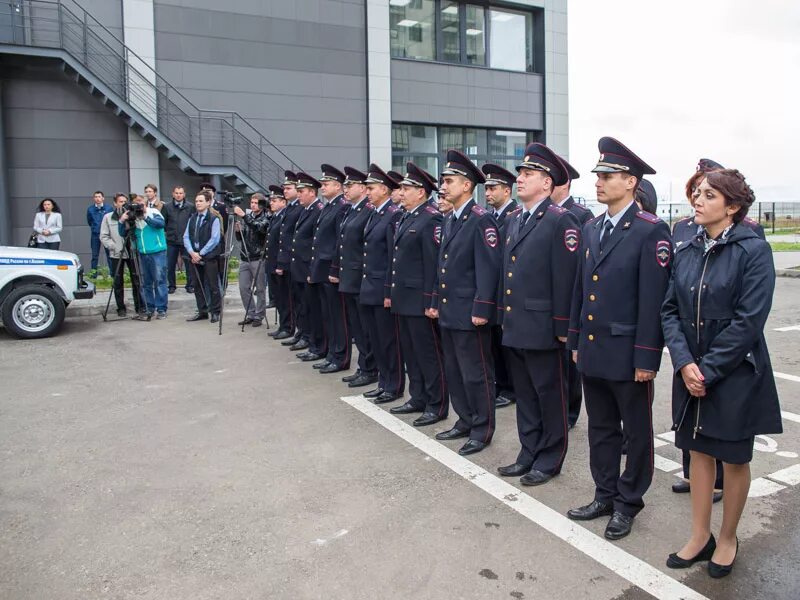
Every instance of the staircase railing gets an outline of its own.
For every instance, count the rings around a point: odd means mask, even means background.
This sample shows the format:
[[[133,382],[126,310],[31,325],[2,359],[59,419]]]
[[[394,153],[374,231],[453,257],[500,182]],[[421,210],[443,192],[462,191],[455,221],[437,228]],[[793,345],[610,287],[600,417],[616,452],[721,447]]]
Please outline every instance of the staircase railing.
[[[201,166],[238,168],[263,188],[269,184],[282,181],[284,168],[299,169],[298,165],[236,112],[199,109],[176,88],[164,79],[150,64],[127,47],[121,39],[72,0],[0,0],[0,43],[64,50],[158,129],[177,146]]]

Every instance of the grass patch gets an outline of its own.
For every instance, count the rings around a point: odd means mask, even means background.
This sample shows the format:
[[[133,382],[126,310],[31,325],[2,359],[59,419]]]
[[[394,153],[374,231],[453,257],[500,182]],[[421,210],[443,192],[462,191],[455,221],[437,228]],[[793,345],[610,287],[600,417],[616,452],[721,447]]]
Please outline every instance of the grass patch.
[[[100,267],[95,271],[90,271],[85,274],[85,278],[93,283],[98,291],[113,289],[113,278],[108,267]],[[238,281],[239,257],[231,257],[229,261],[228,276],[229,283]],[[184,286],[186,282],[186,274],[179,270],[176,273],[176,285],[180,287]],[[123,276],[125,288],[131,288],[130,274],[129,270],[125,266]]]
[[[774,252],[787,252],[791,251],[800,252],[800,243],[784,242],[769,242]]]

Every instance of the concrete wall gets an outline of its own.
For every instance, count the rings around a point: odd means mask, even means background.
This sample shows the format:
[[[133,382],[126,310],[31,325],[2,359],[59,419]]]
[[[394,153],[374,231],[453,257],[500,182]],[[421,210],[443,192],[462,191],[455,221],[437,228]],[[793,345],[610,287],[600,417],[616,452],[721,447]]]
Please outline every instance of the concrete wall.
[[[155,0],[156,59],[158,71],[200,108],[236,111],[251,122],[260,132],[311,173],[317,173],[321,162],[367,166],[365,4],[362,0],[229,0],[222,4],[217,0],[193,0],[190,7],[184,0]]]
[[[392,59],[392,120],[396,122],[424,123],[521,130],[541,130],[544,124],[543,109],[543,80],[542,75],[494,70],[483,68],[399,59]]]
[[[108,196],[118,191],[128,191],[127,128],[121,121],[76,85],[48,70],[31,67],[24,69],[0,72],[5,80],[3,88],[3,114],[5,130],[12,226],[12,242],[17,245],[25,244],[31,232],[36,206],[45,197],[53,197],[61,208],[64,225],[61,248],[80,255],[82,262],[88,263],[90,258],[89,229],[86,223],[85,212],[94,190],[102,190]]]

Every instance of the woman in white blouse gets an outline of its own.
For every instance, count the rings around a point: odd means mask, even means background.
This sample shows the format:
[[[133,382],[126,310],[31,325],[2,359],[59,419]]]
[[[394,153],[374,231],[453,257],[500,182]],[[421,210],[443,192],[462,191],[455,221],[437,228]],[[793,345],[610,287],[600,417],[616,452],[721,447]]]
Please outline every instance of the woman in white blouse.
[[[45,198],[40,204],[34,219],[33,229],[37,234],[37,247],[40,248],[59,250],[61,238],[59,234],[63,227],[61,214],[58,206],[55,201],[49,198]]]

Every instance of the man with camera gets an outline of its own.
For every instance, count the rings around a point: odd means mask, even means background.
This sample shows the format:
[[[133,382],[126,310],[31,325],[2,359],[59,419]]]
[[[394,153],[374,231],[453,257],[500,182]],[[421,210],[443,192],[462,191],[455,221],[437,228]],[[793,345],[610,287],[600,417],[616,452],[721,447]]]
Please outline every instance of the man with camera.
[[[202,190],[195,198],[195,213],[191,216],[184,234],[184,246],[189,255],[191,263],[190,267],[195,275],[195,295],[197,306],[197,313],[186,321],[208,320],[210,311],[212,324],[218,322],[221,305],[221,288],[219,276],[219,257],[223,250],[221,217],[210,209],[214,196],[209,190]]]
[[[112,212],[106,213],[101,221],[99,240],[110,255],[109,269],[113,278],[113,292],[119,317],[127,317],[127,311],[124,298],[124,267],[127,266],[130,276],[134,306],[137,315],[142,312],[139,278],[133,255],[133,244],[130,237],[124,238],[119,234],[119,219],[126,213],[124,208],[129,199],[124,193],[115,194]]]
[[[145,313],[137,315],[136,320],[150,321],[154,313],[157,312],[157,319],[166,319],[168,294],[166,266],[166,239],[164,231],[165,222],[162,215],[157,209],[146,206],[146,200],[137,194],[132,202],[125,205],[126,212],[119,219],[118,231],[124,238],[130,228],[134,229],[136,251],[139,255],[142,279],[142,294],[145,306]]]
[[[239,326],[251,324],[255,327],[261,326],[265,316],[266,303],[265,296],[266,281],[265,274],[265,266],[262,254],[265,244],[269,227],[269,218],[266,210],[267,202],[264,194],[257,192],[250,197],[250,211],[246,213],[239,205],[234,205],[233,213],[243,219],[235,223],[235,233],[240,245],[239,289],[243,305],[246,311],[245,319],[239,322]],[[252,293],[254,280],[256,292],[256,302],[254,307]]]

